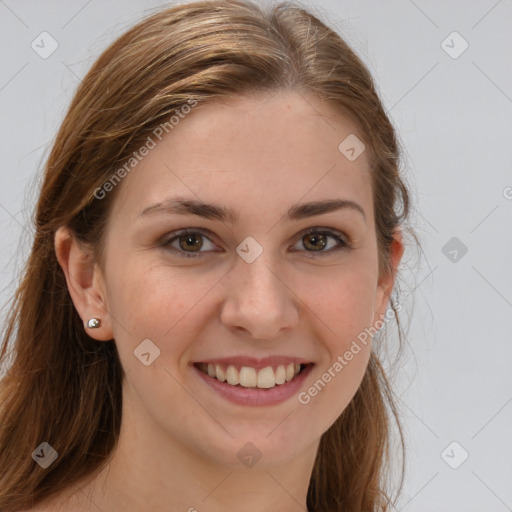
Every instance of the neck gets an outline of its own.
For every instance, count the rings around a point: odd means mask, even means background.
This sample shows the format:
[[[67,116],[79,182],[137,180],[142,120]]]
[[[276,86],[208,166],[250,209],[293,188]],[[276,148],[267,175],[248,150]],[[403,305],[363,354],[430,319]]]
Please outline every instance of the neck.
[[[260,512],[264,510],[278,510],[282,512],[307,511],[306,499],[308,487],[319,441],[299,452],[297,456],[280,465],[265,466],[257,463],[252,467],[242,468],[219,464],[214,458],[193,451],[173,441],[168,434],[154,427],[150,428],[139,415],[134,415],[124,401],[121,429],[117,445],[107,465],[85,485],[74,487],[71,502],[66,502],[66,510],[72,509],[77,512],[95,512],[99,510],[141,512],[153,511],[222,512],[229,510],[240,512]]]

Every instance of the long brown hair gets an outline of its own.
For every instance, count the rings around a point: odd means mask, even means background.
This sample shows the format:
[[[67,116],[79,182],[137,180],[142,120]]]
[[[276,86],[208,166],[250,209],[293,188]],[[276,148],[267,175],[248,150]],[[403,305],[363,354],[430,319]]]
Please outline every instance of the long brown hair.
[[[73,304],[55,254],[54,237],[59,226],[68,226],[81,243],[92,248],[101,263],[104,227],[117,190],[98,200],[97,192],[128,159],[154,129],[191,101],[201,104],[246,93],[285,90],[315,94],[333,108],[359,122],[372,162],[372,181],[380,272],[392,272],[389,256],[394,231],[405,222],[409,209],[409,194],[399,171],[399,150],[394,130],[383,108],[367,68],[337,33],[298,3],[287,2],[267,8],[242,0],[219,0],[183,4],[158,12],[133,27],[103,52],[79,86],[50,153],[36,210],[34,243],[7,320],[0,358],[4,365],[12,357],[0,388],[0,511],[13,512],[40,503],[96,471],[105,464],[117,441],[121,421],[123,372],[114,342],[99,343],[88,336]],[[322,437],[308,491],[307,504],[310,511],[385,512],[391,505],[384,472],[390,460],[391,419],[396,419],[403,454],[404,442],[392,391],[377,355],[373,351],[363,381],[348,407]],[[43,469],[30,457],[35,448],[46,440],[60,455],[48,469]],[[402,347],[402,330],[398,322],[399,343]],[[403,466],[399,488],[403,482]]]

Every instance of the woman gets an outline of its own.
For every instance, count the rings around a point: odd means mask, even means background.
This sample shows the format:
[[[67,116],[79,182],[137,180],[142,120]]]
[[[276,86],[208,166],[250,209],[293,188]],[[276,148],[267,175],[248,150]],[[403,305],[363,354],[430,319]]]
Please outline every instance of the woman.
[[[1,384],[0,511],[242,510],[383,511],[392,509],[386,483],[390,431],[388,409],[397,416],[390,389],[371,339],[398,311],[391,298],[403,249],[402,227],[408,213],[408,193],[398,170],[399,156],[394,133],[365,66],[335,32],[298,5],[284,4],[265,10],[250,2],[221,0],[182,4],[150,16],[118,39],[99,58],[80,85],[50,154],[37,207],[35,243],[6,328],[1,362],[8,360],[8,342],[13,344],[14,358]]]

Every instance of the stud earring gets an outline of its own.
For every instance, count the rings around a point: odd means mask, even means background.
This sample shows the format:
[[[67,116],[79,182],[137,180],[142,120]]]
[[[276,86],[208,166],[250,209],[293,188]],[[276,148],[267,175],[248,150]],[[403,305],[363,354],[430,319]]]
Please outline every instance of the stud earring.
[[[87,327],[91,329],[94,329],[100,327],[101,323],[101,320],[97,318],[91,318],[87,323]]]

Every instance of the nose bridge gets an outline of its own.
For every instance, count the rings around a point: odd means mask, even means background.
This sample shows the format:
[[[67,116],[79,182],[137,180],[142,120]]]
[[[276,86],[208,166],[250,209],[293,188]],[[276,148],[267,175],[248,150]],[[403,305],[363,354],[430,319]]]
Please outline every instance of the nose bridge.
[[[226,294],[222,317],[224,323],[227,327],[236,328],[242,328],[250,332],[255,338],[268,339],[277,335],[281,329],[288,328],[294,325],[298,319],[298,313],[296,309],[292,294],[279,275],[278,264],[270,251],[264,251],[250,263],[241,255],[237,260],[232,268]]]
[[[253,307],[258,307],[260,303],[264,305],[269,305],[273,302],[277,302],[283,296],[283,283],[275,276],[278,272],[277,265],[274,258],[270,255],[270,251],[265,251],[253,261],[249,263],[241,258],[236,264],[234,280],[234,286],[238,291],[241,294],[239,298],[248,300],[252,303]]]

